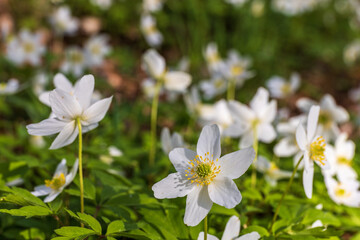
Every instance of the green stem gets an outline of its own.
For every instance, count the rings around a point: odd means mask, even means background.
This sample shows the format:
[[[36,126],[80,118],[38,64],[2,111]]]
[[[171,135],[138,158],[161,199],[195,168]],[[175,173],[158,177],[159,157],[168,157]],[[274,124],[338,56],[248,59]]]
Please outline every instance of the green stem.
[[[83,177],[82,160],[82,129],[81,122],[80,118],[77,118],[77,124],[79,132],[79,150],[78,154],[79,164],[79,169],[80,187],[80,197],[81,213],[84,213],[84,196]],[[81,224],[82,227],[85,225]]]
[[[253,146],[255,153],[255,157],[253,163],[251,179],[251,184],[252,188],[255,188],[256,184],[256,169],[255,165],[257,160],[258,154],[258,141],[257,126],[255,126],[253,130]]]
[[[208,223],[208,219],[207,214],[204,220],[204,240],[207,240],[207,235]]]
[[[291,177],[289,181],[285,191],[282,196],[277,207],[275,211],[274,218],[273,216],[272,222],[269,229],[270,233],[272,232],[272,228],[274,223],[275,223],[278,213],[280,209],[280,207],[283,201],[291,186],[296,173],[301,161],[302,161],[302,158],[300,158],[294,169]]]
[[[229,80],[227,88],[227,100],[234,100],[235,98],[235,79],[232,78],[230,79]]]
[[[158,107],[160,88],[161,90],[162,81],[160,80],[158,80],[155,89],[155,91],[152,103],[151,116],[151,145],[149,155],[149,165],[151,166],[155,165],[154,164],[156,149],[156,135],[157,117]]]

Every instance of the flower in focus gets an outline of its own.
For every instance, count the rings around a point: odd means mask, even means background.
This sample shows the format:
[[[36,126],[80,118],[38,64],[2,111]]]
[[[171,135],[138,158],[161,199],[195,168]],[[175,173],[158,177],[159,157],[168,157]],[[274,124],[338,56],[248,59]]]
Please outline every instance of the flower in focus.
[[[104,57],[110,53],[111,49],[107,42],[108,42],[108,37],[105,35],[99,35],[97,36],[92,36],[85,44],[85,53],[86,65],[90,67],[96,67],[100,66],[103,62],[104,61]]]
[[[300,86],[300,75],[296,73],[293,73],[290,78],[290,80],[288,83],[284,78],[277,76],[275,76],[269,79],[267,83],[267,86],[269,90],[272,97],[277,98],[285,98],[289,96],[290,96],[296,92]]]
[[[238,236],[240,232],[240,220],[237,216],[232,216],[228,221],[227,223],[222,237],[221,240],[256,240],[260,239],[260,235],[256,232],[255,231],[247,234],[245,234],[240,237],[238,237]],[[218,238],[212,235],[208,234],[207,235],[207,239],[210,240],[218,240]],[[204,232],[200,232],[200,233],[197,240],[204,240]]]
[[[20,84],[19,86],[19,81],[17,79],[11,78],[7,83],[1,82],[0,85],[0,95],[10,95],[15,93],[19,90]]]
[[[204,127],[200,135],[197,145],[197,150],[196,152],[183,148],[176,148],[170,152],[169,157],[177,172],[170,174],[164,179],[156,183],[152,188],[155,197],[159,199],[182,197],[187,195],[186,207],[184,219],[185,224],[191,226],[196,226],[207,215],[211,208],[213,203],[229,208],[232,208],[241,202],[242,197],[236,185],[233,180],[244,174],[251,164],[255,157],[255,152],[253,148],[249,148],[237,151],[226,155],[220,158],[221,151],[220,140],[220,133],[217,125],[209,125]]]
[[[231,128],[242,137],[239,146],[241,148],[248,147],[253,144],[254,138],[266,143],[272,142],[276,138],[276,133],[274,128],[271,123],[274,121],[276,114],[277,102],[274,100],[269,101],[269,93],[265,88],[260,87],[254,97],[250,103],[250,107],[238,102],[233,100],[229,102],[229,108],[231,112],[235,122]]]
[[[143,34],[147,43],[152,47],[156,47],[161,45],[163,41],[163,37],[160,31],[157,29],[156,22],[155,18],[148,14],[141,16],[141,25],[140,27]]]
[[[182,137],[179,133],[176,133],[176,132],[171,135],[169,129],[166,127],[162,129],[161,136],[161,143],[163,152],[167,155],[172,151],[170,150],[176,149],[174,148],[184,147],[184,141]]]
[[[83,73],[86,66],[87,60],[85,57],[85,54],[83,50],[78,47],[74,46],[70,47],[68,47],[65,51],[65,59],[60,67],[61,71],[65,73],[71,73],[75,76],[77,77],[81,75]]]
[[[345,122],[349,120],[349,115],[345,108],[337,105],[334,99],[331,95],[327,94],[321,99],[320,104],[320,109],[321,108],[318,122],[319,124],[318,133],[322,135],[325,139],[329,140],[335,140],[340,133],[338,125]],[[312,105],[316,105],[316,102],[307,98],[300,98],[296,103],[298,108],[305,113],[309,112]]]
[[[71,35],[75,33],[78,29],[79,25],[79,21],[76,19],[72,17],[70,8],[66,6],[62,6],[62,7],[57,8],[55,12],[53,14],[50,19],[50,22],[55,30],[56,33],[61,34],[67,34]]]
[[[319,115],[320,110],[320,106],[312,106],[309,113],[307,123],[307,132],[304,128],[300,123],[296,132],[296,137],[297,143],[299,147],[303,153],[304,169],[303,174],[303,184],[306,196],[310,199],[312,196],[313,185],[314,165],[314,161],[323,169],[329,169],[330,167],[328,162],[325,156],[325,152],[326,146],[325,140],[322,136],[318,137],[315,137]]]
[[[106,98],[96,102],[91,105],[91,99],[94,89],[94,77],[91,75],[85,75],[79,82],[77,86],[77,90],[72,94],[61,89],[57,88],[50,93],[49,96],[50,104],[55,117],[46,119],[39,123],[27,125],[27,130],[30,135],[43,136],[48,136],[60,132],[51,145],[49,149],[57,149],[70,144],[75,140],[79,132],[77,121],[80,120],[82,128],[82,132],[85,133],[97,127],[99,122],[103,119],[111,103],[112,97]]]
[[[154,49],[150,49],[144,54],[143,59],[143,68],[151,77],[157,81],[163,82],[165,89],[170,91],[181,92],[185,92],[186,88],[190,85],[191,81],[191,77],[188,73],[179,71],[167,71],[164,58]]]
[[[263,156],[259,156],[257,160],[254,164],[256,169],[265,175],[265,180],[272,186],[276,186],[278,180],[286,178],[290,178],[292,174],[292,172],[279,169],[277,165],[273,162],[271,162]]]
[[[41,57],[45,52],[46,49],[41,39],[41,33],[32,33],[27,30],[21,30],[18,36],[11,38],[7,44],[6,55],[9,60],[17,65],[21,65],[27,63],[32,64],[30,65],[36,66],[40,65],[41,61]]]
[[[330,197],[335,203],[339,204],[343,204],[350,207],[360,207],[360,199],[359,182],[354,180],[338,181],[333,178],[334,177],[327,176],[329,177],[325,177],[325,183]]]

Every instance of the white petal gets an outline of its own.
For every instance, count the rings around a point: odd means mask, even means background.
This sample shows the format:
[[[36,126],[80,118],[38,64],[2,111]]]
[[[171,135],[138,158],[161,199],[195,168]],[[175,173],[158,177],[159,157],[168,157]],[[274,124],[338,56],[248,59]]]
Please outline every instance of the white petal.
[[[250,104],[251,109],[255,110],[256,111],[265,107],[265,103],[266,105],[269,99],[269,93],[265,88],[261,87],[259,87],[255,95],[251,101]]]
[[[176,172],[178,173],[173,173],[168,175],[167,177],[153,185],[152,189],[154,193],[155,198],[161,199],[168,198],[173,198],[186,196],[189,192],[193,189],[194,185],[180,174],[180,173]]]
[[[318,104],[314,101],[307,98],[301,98],[296,102],[296,106],[303,112],[308,112],[310,110],[311,106]]]
[[[255,152],[253,148],[249,147],[226,155],[220,158],[218,162],[218,164],[220,167],[220,172],[219,176],[227,177],[231,179],[236,179],[243,175],[250,166],[253,161],[255,157]]]
[[[220,178],[218,177],[214,179],[212,183],[208,185],[208,190],[210,198],[213,202],[219,205],[223,206],[227,208],[233,208],[238,204],[239,204],[242,198],[241,194],[233,180],[229,179],[231,178],[224,177]]]
[[[88,124],[93,124],[98,122],[102,120],[104,117],[110,106],[112,99],[112,95],[111,97],[103,99],[99,101],[98,101],[92,105],[83,113],[82,117],[82,121],[86,122]]]
[[[191,77],[188,73],[177,71],[169,71],[171,72],[167,72],[164,77],[164,82],[165,88],[171,91],[184,92],[191,82]]]
[[[274,128],[271,124],[267,123],[263,123],[265,124],[260,124],[258,127],[258,137],[259,141],[266,142],[264,143],[269,143],[273,141],[276,137],[276,133]]]
[[[77,158],[70,172],[66,177],[66,182],[64,186],[64,187],[68,186],[73,180],[75,177],[76,176],[79,164],[79,160]]]
[[[296,135],[297,145],[298,145],[300,149],[304,151],[306,148],[307,144],[307,140],[306,133],[302,125],[303,124],[299,124],[299,125],[296,131]]]
[[[254,111],[247,106],[236,101],[232,101],[234,100],[228,102],[229,109],[232,115],[240,121],[243,122],[248,122],[255,118],[255,114]]]
[[[90,131],[96,128],[97,126],[98,128],[98,123],[93,123],[95,124],[91,124],[86,126],[82,126],[82,133],[85,133]]]
[[[57,176],[62,173],[66,176],[67,174],[67,172],[66,159],[62,159],[62,160],[58,165],[53,176],[55,176],[53,177]]]
[[[49,100],[50,95],[50,91],[48,91],[41,93],[39,96],[39,100],[44,104],[48,106],[52,106],[50,104],[50,98]]]
[[[92,96],[93,94],[95,82],[93,75],[89,74],[82,77],[76,84],[74,93],[83,110],[87,109],[90,105]]]
[[[76,138],[78,134],[78,129],[75,121],[70,121],[72,122],[67,123],[65,127],[63,129],[55,139],[50,147],[50,149],[57,149],[72,143]]]
[[[319,116],[320,108],[319,106],[312,106],[309,113],[307,123],[307,138],[308,142],[311,142],[313,139],[315,135],[318,121]]]
[[[240,221],[238,217],[234,216],[232,216],[227,223],[222,237],[221,240],[231,240],[235,238],[239,235],[240,231]]]
[[[209,196],[207,186],[201,187],[203,186],[195,186],[192,191],[188,194],[186,202],[186,207],[184,219],[184,223],[189,226],[195,226],[197,225],[203,220],[210,210],[213,204]]]
[[[277,112],[277,104],[276,100],[272,100],[268,105],[266,102],[266,108],[260,117],[260,119],[264,122],[269,123],[273,122],[276,116]]]
[[[169,154],[169,158],[176,170],[177,171],[182,174],[185,174],[185,170],[192,166],[189,164],[190,160],[191,160],[195,159],[196,155],[196,153],[195,152],[188,149],[182,148],[174,148]]]
[[[275,145],[274,149],[274,153],[279,157],[287,157],[295,155],[298,151],[299,149],[297,145],[293,141],[291,137],[287,137],[282,139]]]
[[[26,127],[30,135],[41,136],[46,136],[54,134],[60,132],[65,126],[68,122],[62,121],[60,121],[56,118],[51,118],[43,120],[39,123],[27,125]]]
[[[305,193],[307,197],[307,198],[311,199],[312,198],[313,184],[314,168],[313,163],[311,160],[309,168],[305,168],[303,172],[303,184]]]
[[[171,138],[172,148],[176,148],[185,146],[184,145],[184,142],[182,136],[179,134],[175,132],[175,134],[174,132]]]
[[[71,93],[73,90],[73,86],[71,82],[61,73],[57,73],[54,77],[54,83],[55,87],[67,92],[67,93]]]
[[[240,149],[247,148],[253,145],[253,134],[254,134],[252,130],[247,130],[249,131],[245,132],[241,138],[239,145],[239,147]]]
[[[79,116],[82,112],[82,109],[79,103],[76,99],[75,97],[64,91],[59,89],[55,89],[50,93],[50,97],[49,97],[52,110],[53,113],[60,119],[68,120],[72,120]]]
[[[45,203],[52,202],[62,191],[62,190],[60,191],[54,191],[49,194],[44,200]]]
[[[204,157],[206,155],[204,154],[209,154],[210,158],[212,157],[214,160],[219,158],[221,154],[220,138],[220,134],[218,126],[216,124],[212,125],[208,125],[203,128],[197,143],[197,154],[200,156]]]
[[[44,185],[40,185],[35,187],[33,192],[30,192],[35,196],[42,196],[50,194],[50,193],[52,190],[51,188],[47,187]]]
[[[172,150],[171,139],[170,132],[168,128],[166,127],[162,129],[161,134],[161,140],[162,150],[163,150],[165,154],[170,154],[168,153]]]
[[[157,79],[158,78],[159,78],[164,74],[165,70],[165,61],[163,57],[155,50],[153,49],[149,49],[151,50],[146,51],[144,55],[143,56],[143,66],[148,73],[153,77]]]
[[[251,233],[246,234],[240,237],[235,239],[236,240],[257,240],[261,238],[262,237],[258,234],[260,233],[255,232],[251,232]]]
[[[217,237],[210,234],[207,234],[207,239],[210,240],[219,240]],[[204,236],[205,238],[204,233],[205,232],[200,232],[198,237],[197,240],[204,240]]]

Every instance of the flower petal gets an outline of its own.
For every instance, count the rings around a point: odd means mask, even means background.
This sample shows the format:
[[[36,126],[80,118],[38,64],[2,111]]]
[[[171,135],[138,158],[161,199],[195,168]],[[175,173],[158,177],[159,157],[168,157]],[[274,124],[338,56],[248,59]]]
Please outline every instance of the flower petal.
[[[230,240],[235,238],[239,235],[240,231],[240,219],[236,216],[232,216],[228,221],[227,223],[222,237],[221,240]]]
[[[50,104],[50,98],[49,100],[50,95],[50,91],[48,91],[41,93],[39,96],[39,100],[44,104],[48,106],[52,106]]]
[[[70,93],[74,90],[73,87],[72,83],[61,73],[57,73],[54,77],[54,80],[53,80],[55,87],[62,90],[68,92],[66,93]]]
[[[253,137],[254,133],[251,129],[247,131],[242,135],[239,145],[239,147],[240,149],[247,148],[253,145],[253,140],[254,138]]]
[[[52,202],[62,191],[62,190],[60,191],[54,191],[49,194],[44,200],[45,203]]]
[[[111,97],[103,99],[99,101],[98,101],[92,105],[83,113],[82,118],[82,122],[84,122],[88,124],[93,124],[98,122],[101,121],[104,117],[110,106],[112,99],[112,95]]]
[[[303,174],[303,182],[304,190],[306,195],[310,200],[312,197],[313,185],[314,167],[312,160],[309,167],[304,169]]]
[[[286,138],[282,138],[275,146],[274,149],[274,153],[279,157],[289,157],[295,155],[299,150],[299,149],[296,143],[294,143],[292,138],[290,137],[284,137]]]
[[[149,49],[151,50],[146,51],[144,55],[143,56],[143,67],[150,75],[158,80],[157,78],[159,78],[164,74],[165,70],[165,61],[163,57],[155,50],[153,49]]]
[[[64,187],[68,186],[73,180],[75,177],[76,176],[79,164],[79,160],[77,158],[70,172],[66,177],[66,182],[64,186]]]
[[[191,160],[195,159],[196,155],[196,153],[195,152],[185,148],[174,148],[169,154],[169,158],[176,170],[177,171],[182,174],[185,174],[185,170],[192,166],[189,164],[190,160]]]
[[[258,139],[263,142],[268,143],[272,142],[276,137],[276,133],[274,128],[271,124],[267,123],[263,123],[258,126]]]
[[[39,197],[37,196],[42,196],[50,194],[50,193],[52,190],[51,188],[47,187],[44,185],[40,185],[35,187],[33,192],[31,192],[34,196]]]
[[[195,186],[192,191],[188,194],[186,202],[186,207],[184,219],[184,223],[189,226],[195,226],[199,224],[205,217],[209,212],[211,208],[213,203],[210,198],[208,192],[208,187],[206,186]]]
[[[70,121],[72,122],[67,123],[63,129],[55,139],[50,147],[50,149],[57,149],[72,143],[76,138],[78,134],[78,129],[76,125],[75,121]]]
[[[187,178],[183,178],[182,174],[178,173],[173,173],[168,175],[167,177],[153,185],[152,189],[154,192],[154,196],[159,199],[170,198],[182,197],[188,194],[194,187],[194,185],[189,181],[185,179]]]
[[[75,87],[75,91],[74,93],[77,99],[83,110],[87,109],[90,105],[92,96],[93,94],[95,82],[94,77],[94,76],[90,74],[84,76],[76,83]]]
[[[53,176],[55,176],[53,177],[57,176],[62,173],[66,176],[67,175],[67,171],[68,171],[66,163],[66,159],[62,159],[62,160],[58,165]]]
[[[257,240],[261,238],[260,234],[257,232],[253,232],[246,234],[241,236],[241,237],[234,239],[237,240]]]
[[[296,130],[296,137],[297,145],[298,145],[300,149],[304,151],[306,149],[307,143],[307,139],[305,130],[303,126],[301,125],[303,124],[299,124],[298,128]]]
[[[230,100],[228,104],[229,109],[232,115],[234,115],[235,118],[241,122],[248,122],[255,118],[255,114],[252,109],[245,105],[233,100]]]
[[[52,111],[59,119],[64,120],[72,120],[79,116],[82,112],[82,109],[79,103],[76,99],[75,97],[64,91],[59,89],[56,89],[51,92],[49,97],[52,110]]]
[[[213,202],[219,205],[223,206],[227,208],[233,208],[238,204],[239,204],[242,198],[241,194],[236,185],[232,179],[225,177],[221,178],[218,177],[214,179],[212,183],[208,185],[208,190],[210,198]]]
[[[82,126],[82,133],[85,133],[90,131],[96,128],[97,126],[98,128],[98,123],[93,123],[95,124],[91,124],[86,126]]]
[[[56,118],[50,118],[44,120],[39,123],[27,125],[26,127],[30,135],[41,136],[46,136],[54,134],[59,132],[65,127],[68,122],[61,121]]]
[[[164,77],[164,84],[166,89],[171,91],[184,92],[191,82],[191,77],[188,73],[177,71],[169,71],[171,72],[167,72]]]
[[[320,108],[319,106],[312,106],[309,113],[307,123],[307,138],[308,142],[311,142],[313,139],[315,135],[318,121],[319,116]]]
[[[242,149],[224,156],[219,159],[218,164],[220,167],[220,171],[221,171],[218,176],[228,177],[228,178],[232,179],[236,179],[243,175],[250,166],[253,161],[255,157],[255,153],[254,148],[250,147],[248,148]]]
[[[162,129],[161,134],[161,144],[163,152],[168,155],[172,149],[171,140],[171,138],[169,128],[166,127]]]
[[[208,125],[203,128],[197,143],[197,153],[198,155],[204,157],[206,153],[207,154],[214,159],[218,159],[220,157],[221,153],[220,138],[220,134],[218,126],[215,124],[211,125]]]
[[[207,234],[207,239],[210,240],[219,240],[217,237],[210,234]],[[198,237],[197,240],[204,240],[205,234],[204,236],[204,232],[200,232]]]

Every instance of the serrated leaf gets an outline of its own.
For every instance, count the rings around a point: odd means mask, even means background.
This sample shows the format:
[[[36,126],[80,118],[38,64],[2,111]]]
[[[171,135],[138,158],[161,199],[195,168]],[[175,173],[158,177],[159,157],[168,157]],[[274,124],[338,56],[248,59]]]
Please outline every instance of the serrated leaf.
[[[72,238],[81,237],[85,236],[96,235],[96,232],[90,229],[80,227],[70,226],[66,226],[55,230],[55,233],[61,236],[63,236]]]
[[[101,235],[102,231],[101,225],[95,218],[90,215],[78,212],[77,214],[81,220],[82,221],[91,228],[97,233],[100,235]]]
[[[9,209],[11,210],[5,209],[0,209],[0,212],[7,213],[14,216],[22,216],[28,218],[36,216],[47,216],[52,214],[52,211],[51,211],[47,208],[42,207],[38,206],[25,206],[19,209]]]
[[[116,221],[111,222],[108,226],[107,230],[106,235],[109,235],[113,233],[118,233],[124,231],[125,231],[125,226],[124,222],[120,220],[116,220]]]

